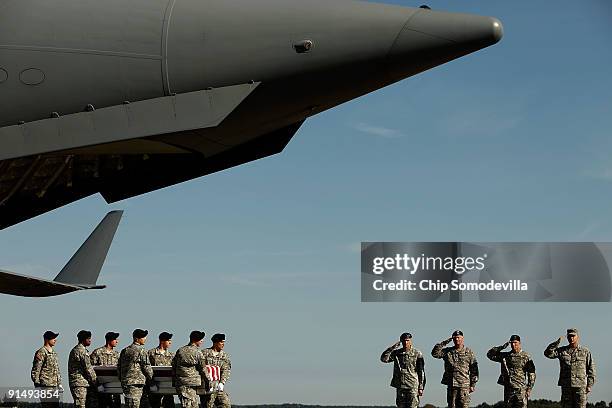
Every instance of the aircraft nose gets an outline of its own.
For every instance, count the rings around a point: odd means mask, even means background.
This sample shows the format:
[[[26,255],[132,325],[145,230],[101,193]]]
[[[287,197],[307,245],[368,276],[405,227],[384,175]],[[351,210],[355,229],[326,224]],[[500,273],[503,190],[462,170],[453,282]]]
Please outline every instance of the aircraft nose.
[[[423,9],[408,19],[395,42],[391,54],[405,54],[424,50],[431,51],[443,48],[454,55],[464,55],[489,46],[499,42],[503,36],[503,26],[500,20],[492,17],[429,10]]]
[[[491,22],[493,33],[493,38],[495,43],[499,42],[503,37],[503,25],[499,19],[495,18],[491,18]]]
[[[428,10],[422,10],[407,22],[405,29],[421,32],[462,44],[468,44],[479,43],[485,46],[494,44],[501,40],[503,33],[503,27],[501,22],[497,18],[476,15],[444,12]]]

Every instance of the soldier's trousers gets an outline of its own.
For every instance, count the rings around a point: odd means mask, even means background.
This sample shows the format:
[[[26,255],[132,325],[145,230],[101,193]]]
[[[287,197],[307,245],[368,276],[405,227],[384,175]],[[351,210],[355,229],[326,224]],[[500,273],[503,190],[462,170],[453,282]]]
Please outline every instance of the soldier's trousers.
[[[122,385],[125,400],[125,404],[126,408],[139,408],[141,399],[143,394],[143,385]]]
[[[114,394],[106,394],[97,392],[97,408],[121,408],[121,399],[120,395]]]
[[[470,395],[469,388],[464,388],[448,386],[447,389],[447,400],[448,408],[469,408],[470,400]]]
[[[229,396],[225,391],[217,391],[210,394],[202,395],[201,398],[202,408],[212,408],[216,406],[224,408],[231,408],[231,404]]]
[[[521,388],[504,387],[504,399],[506,408],[527,408],[527,401],[526,390]]]
[[[586,408],[587,399],[586,388],[578,387],[561,387],[561,408]]]
[[[176,388],[182,408],[199,408],[199,400],[198,395],[196,391],[196,387],[186,386],[180,386]]]
[[[174,400],[174,396],[172,395],[149,394],[149,404],[151,408],[161,408],[163,405],[163,408],[175,408]]]
[[[396,406],[399,408],[417,408],[419,404],[418,390],[408,389],[404,389],[396,388]]]
[[[70,386],[71,393],[73,397],[74,401],[75,408],[96,408],[97,404],[97,393],[95,387]]]

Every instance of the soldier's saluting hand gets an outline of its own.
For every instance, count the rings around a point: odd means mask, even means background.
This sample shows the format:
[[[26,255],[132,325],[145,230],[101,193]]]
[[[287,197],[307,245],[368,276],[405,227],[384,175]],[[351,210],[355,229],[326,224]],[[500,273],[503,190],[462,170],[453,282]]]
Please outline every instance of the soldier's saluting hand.
[[[443,341],[435,345],[431,353],[434,358],[444,359],[444,372],[441,383],[447,385],[447,402],[449,408],[469,408],[470,399],[470,393],[474,392],[476,383],[478,380],[478,365],[475,355],[472,350],[465,346],[463,333],[460,329],[453,332],[451,338]],[[452,340],[455,346],[449,347],[443,347]]]
[[[395,343],[384,351],[381,356],[381,361],[385,363],[394,362],[391,386],[396,388],[396,406],[399,408],[414,408],[418,407],[420,398],[423,394],[426,381],[424,366],[424,359],[422,353],[412,346],[412,333],[403,333],[400,337],[400,341]],[[402,343],[402,348],[396,348]]]
[[[509,341],[500,346],[494,347],[488,351],[487,356],[490,360],[501,363],[501,373],[497,383],[504,386],[504,401],[508,408],[526,408],[528,398],[529,398],[536,379],[535,366],[531,357],[528,353],[522,350],[520,335],[512,335]],[[507,352],[501,351],[511,344],[511,350]]]
[[[590,350],[579,344],[579,337],[578,330],[574,328],[569,328],[567,332],[568,345],[559,347],[563,337],[548,345],[544,352],[545,356],[550,359],[558,359],[560,363],[560,371],[558,384],[561,388],[561,404],[562,408],[585,408],[587,401],[587,394],[590,393],[595,382],[595,367]]]

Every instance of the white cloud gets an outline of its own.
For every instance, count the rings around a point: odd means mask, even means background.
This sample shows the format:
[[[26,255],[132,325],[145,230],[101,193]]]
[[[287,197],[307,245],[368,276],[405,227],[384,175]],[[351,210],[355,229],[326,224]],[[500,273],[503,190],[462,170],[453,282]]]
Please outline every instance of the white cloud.
[[[612,182],[612,168],[603,168],[596,170],[592,170],[586,171],[584,172],[585,176],[598,180]]]
[[[266,283],[259,281],[243,277],[244,276],[236,276],[238,275],[228,276],[225,275],[220,279],[228,283],[234,284],[242,286],[260,287],[265,286],[270,286],[269,283]]]
[[[523,119],[520,115],[508,115],[481,107],[474,107],[471,109],[465,109],[448,115],[440,124],[443,131],[447,134],[461,136],[469,135],[484,136],[496,136],[507,132],[516,128],[522,123]]]
[[[578,233],[578,239],[581,240],[586,240],[590,237],[593,236],[593,233],[600,229],[603,225],[605,223],[599,222],[593,222],[589,224],[583,229],[583,230]]]
[[[385,127],[372,125],[361,122],[353,125],[352,126],[355,130],[371,135],[379,137],[388,138],[396,138],[404,136],[404,133],[396,129],[389,128]]]
[[[355,253],[361,253],[362,247],[362,246],[361,242],[355,242],[345,245],[344,247],[348,252]]]
[[[231,253],[233,257],[250,257],[254,256],[265,257],[300,257],[312,255],[313,253],[312,251],[300,250],[294,250],[296,251],[289,250],[267,251],[263,250],[251,249],[245,249],[237,251]]]
[[[314,279],[313,273],[291,272],[262,272],[260,273],[238,274],[224,274],[219,278],[223,281],[229,283],[243,286],[262,287],[272,287],[280,285],[284,287],[289,285],[294,286],[302,286],[306,281]]]

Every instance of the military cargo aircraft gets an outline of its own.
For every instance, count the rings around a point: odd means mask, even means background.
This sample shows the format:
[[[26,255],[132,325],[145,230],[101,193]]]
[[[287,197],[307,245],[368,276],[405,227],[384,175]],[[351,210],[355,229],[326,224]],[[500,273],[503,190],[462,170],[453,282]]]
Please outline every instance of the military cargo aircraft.
[[[491,45],[502,39],[503,27],[496,18],[348,0],[3,0],[0,4],[0,230],[98,192],[111,203],[281,152],[307,118],[380,88]]]
[[[81,290],[102,289],[106,286],[97,284],[99,274],[122,216],[123,211],[111,211],[103,219],[55,278],[53,281],[34,277],[21,275],[11,272],[0,270],[0,293],[28,297],[46,297],[59,295]]]

